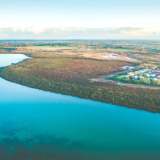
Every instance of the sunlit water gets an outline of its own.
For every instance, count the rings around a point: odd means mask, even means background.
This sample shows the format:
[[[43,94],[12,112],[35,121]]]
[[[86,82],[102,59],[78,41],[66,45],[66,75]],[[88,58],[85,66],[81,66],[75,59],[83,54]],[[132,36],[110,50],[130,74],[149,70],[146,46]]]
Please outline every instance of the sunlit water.
[[[88,100],[52,93],[30,88],[9,82],[1,78],[0,79],[0,160],[159,160],[160,154],[160,114],[155,114],[144,111],[140,111],[114,105]],[[24,55],[4,55],[0,54],[0,66],[10,65],[26,58]]]

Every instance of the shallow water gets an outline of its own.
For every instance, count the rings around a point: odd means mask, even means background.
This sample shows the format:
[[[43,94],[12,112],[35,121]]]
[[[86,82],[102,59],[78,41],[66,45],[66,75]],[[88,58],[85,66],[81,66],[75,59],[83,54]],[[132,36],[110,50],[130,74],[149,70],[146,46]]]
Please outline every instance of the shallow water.
[[[17,63],[24,60],[25,59],[30,57],[28,57],[22,54],[1,54],[0,52],[0,67],[3,67],[11,65],[13,63]]]
[[[114,105],[68,96],[52,93],[30,88],[13,83],[0,78],[0,159],[5,160],[76,160],[153,160],[159,160],[160,154],[160,114],[155,114],[144,111],[140,111]],[[21,55],[14,55],[14,58],[9,55],[0,55],[0,66],[6,66],[24,59]],[[3,65],[1,65],[2,58],[3,56]]]

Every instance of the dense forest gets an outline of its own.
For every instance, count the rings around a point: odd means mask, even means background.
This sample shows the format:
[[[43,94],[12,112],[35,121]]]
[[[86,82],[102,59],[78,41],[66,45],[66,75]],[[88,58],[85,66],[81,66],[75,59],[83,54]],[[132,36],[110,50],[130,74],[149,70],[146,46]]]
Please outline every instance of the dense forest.
[[[129,65],[137,65],[130,62],[126,62],[113,60],[109,61],[83,58],[74,56],[58,55],[54,53],[45,53],[25,53],[33,58],[28,59],[21,63],[4,68],[0,68],[0,76],[10,81],[31,87],[53,92],[65,94],[93,100],[125,106],[129,108],[135,108],[152,112],[160,112],[160,90],[156,89],[133,88],[133,87],[118,86],[101,83],[95,82],[91,82],[90,79],[101,75],[108,74],[115,71],[120,71],[122,66]]]

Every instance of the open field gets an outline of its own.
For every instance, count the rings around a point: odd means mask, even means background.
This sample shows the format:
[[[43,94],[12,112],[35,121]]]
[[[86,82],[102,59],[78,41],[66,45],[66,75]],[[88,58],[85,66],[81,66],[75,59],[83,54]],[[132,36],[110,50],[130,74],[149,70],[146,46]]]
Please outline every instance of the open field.
[[[126,51],[125,53],[122,51],[118,51],[110,49],[94,50],[88,50],[76,49],[72,47],[41,47],[37,46],[39,47],[30,47],[24,48],[20,47],[13,51],[14,53],[27,52],[53,52],[60,55],[71,55],[83,57],[88,58],[98,59],[105,60],[114,60],[131,61],[139,61],[135,59],[137,58],[131,58],[131,56],[126,55]],[[111,56],[113,55],[118,55],[116,56]]]
[[[18,48],[26,49],[39,50],[40,49],[45,50],[49,50],[54,49],[52,50],[63,49],[73,49],[73,47],[67,46],[62,47],[64,46],[29,46],[27,47],[20,47]]]

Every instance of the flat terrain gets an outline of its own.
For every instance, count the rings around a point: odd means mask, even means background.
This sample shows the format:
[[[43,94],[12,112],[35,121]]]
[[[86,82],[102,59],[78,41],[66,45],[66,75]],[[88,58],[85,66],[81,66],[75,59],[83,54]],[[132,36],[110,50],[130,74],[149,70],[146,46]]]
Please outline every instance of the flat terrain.
[[[153,53],[152,50],[146,50],[142,52],[139,48],[135,47],[135,49],[131,48],[127,48],[135,51],[114,51],[118,48],[104,48],[98,49],[104,46],[103,42],[99,48],[95,48],[97,44],[89,48],[90,42],[84,42],[83,43],[77,42],[65,42],[59,44],[65,46],[57,46],[57,43],[54,51],[44,50],[38,50],[26,49],[25,45],[33,48],[37,48],[37,44],[40,45],[47,45],[40,48],[48,48],[47,44],[40,42],[39,44],[38,42],[35,44],[29,43],[7,44],[8,46],[4,43],[5,48],[1,49],[7,53],[23,53],[33,58],[28,59],[21,63],[4,68],[0,68],[0,76],[10,81],[31,87],[53,92],[80,97],[81,98],[92,99],[98,101],[115,104],[123,106],[130,108],[135,108],[152,112],[160,112],[160,90],[158,89],[135,87],[128,85],[124,86],[123,83],[117,83],[111,81],[107,83],[102,83],[102,81],[94,81],[92,80],[105,75],[110,75],[119,72],[123,72],[122,67],[127,66],[137,66],[142,67],[148,65],[158,65],[160,61],[159,60],[159,54],[157,50]],[[109,56],[108,58],[100,57],[104,55]],[[122,59],[116,57],[118,56],[122,57]],[[72,47],[74,48],[68,48],[68,46]],[[123,58],[128,57],[132,59]],[[154,58],[157,61],[153,61]],[[127,47],[123,48],[126,49]]]
[[[127,56],[128,50],[118,50],[110,49],[94,50],[82,49],[78,49],[74,47],[62,47],[44,46],[33,46],[31,47],[20,47],[13,51],[14,52],[19,52],[17,53],[24,52],[53,52],[57,54],[64,55],[71,55],[84,57],[89,58],[99,59],[104,60],[113,60],[115,59],[125,61],[137,61],[137,60],[131,57]],[[117,54],[116,55],[116,56],[113,55]]]
[[[16,49],[23,50],[33,50],[38,51],[43,50],[41,51],[48,50],[52,50],[55,51],[53,50],[64,49],[74,49],[74,47],[66,46],[67,47],[63,46],[65,47],[61,46],[58,47],[54,46],[31,46],[27,47],[19,47]]]

